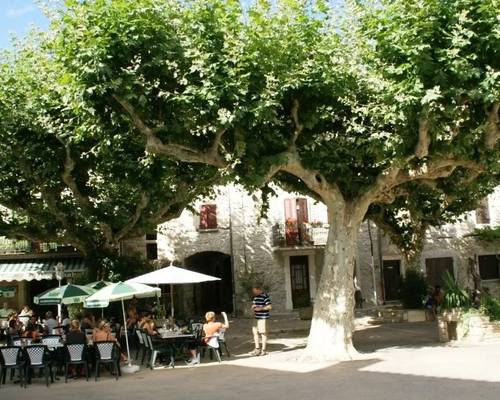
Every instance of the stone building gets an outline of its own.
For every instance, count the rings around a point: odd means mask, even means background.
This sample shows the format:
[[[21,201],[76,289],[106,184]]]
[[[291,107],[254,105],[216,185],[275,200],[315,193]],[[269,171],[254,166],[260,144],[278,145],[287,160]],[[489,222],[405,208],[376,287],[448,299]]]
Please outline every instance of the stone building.
[[[233,312],[242,315],[248,314],[248,285],[257,276],[271,294],[275,312],[279,313],[310,306],[313,301],[322,266],[324,247],[328,230],[326,206],[310,198],[276,189],[277,196],[271,198],[267,215],[261,218],[262,203],[258,196],[249,194],[237,186],[229,185],[218,189],[216,197],[197,202],[193,207],[197,212],[184,211],[179,218],[158,227],[157,233],[123,243],[122,250],[124,254],[139,253],[151,259],[156,259],[159,265],[167,265],[172,262],[190,269],[220,277],[219,282],[177,288],[177,296],[186,314],[201,313],[208,309]],[[475,228],[483,226],[495,226],[500,224],[500,187],[483,202],[481,208],[465,215],[462,222],[429,230],[421,261],[422,270],[426,273],[430,285],[441,284],[443,271],[449,270],[465,286],[472,287],[471,265],[478,264],[484,286],[489,287],[492,293],[500,296],[499,247],[480,242],[473,234]],[[398,300],[398,289],[406,268],[401,253],[373,223],[365,221],[359,236],[356,261],[357,281],[366,305]]]

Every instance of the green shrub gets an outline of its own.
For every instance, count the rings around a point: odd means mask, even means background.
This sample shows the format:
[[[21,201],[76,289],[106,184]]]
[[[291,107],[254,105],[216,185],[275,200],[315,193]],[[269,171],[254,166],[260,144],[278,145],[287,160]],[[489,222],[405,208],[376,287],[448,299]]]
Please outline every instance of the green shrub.
[[[413,268],[409,268],[406,272],[401,284],[400,295],[401,300],[405,308],[421,308],[428,291],[428,286],[424,274],[420,271]]]
[[[453,308],[457,308],[468,309],[472,306],[472,301],[470,295],[462,288],[458,284],[453,276],[447,271],[442,278],[444,283],[443,288],[445,293],[444,295],[443,308],[448,310]]]
[[[488,293],[484,293],[482,297],[482,301],[481,308],[484,313],[489,316],[491,320],[500,320],[500,299],[494,297]]]

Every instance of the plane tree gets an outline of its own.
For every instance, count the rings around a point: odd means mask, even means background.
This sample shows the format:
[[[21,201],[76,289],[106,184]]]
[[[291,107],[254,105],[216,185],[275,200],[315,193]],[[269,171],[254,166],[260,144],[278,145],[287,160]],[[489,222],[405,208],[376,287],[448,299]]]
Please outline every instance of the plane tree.
[[[272,183],[319,198],[328,208],[329,231],[321,277],[314,302],[314,312],[305,356],[321,359],[344,359],[353,356],[354,302],[353,281],[355,246],[361,224],[372,206],[393,204],[411,184],[440,184],[446,180],[488,179],[498,173],[500,95],[498,5],[496,0],[428,0],[421,2],[398,0],[371,2],[349,2],[340,14],[326,2],[310,2],[295,0],[259,1],[246,10],[236,1],[100,1],[96,0],[83,2],[69,1],[54,32],[53,57],[80,88],[83,103],[95,110],[96,119],[109,128],[118,121],[128,125],[130,138],[141,143],[147,153],[220,171],[252,190]]]
[[[80,100],[81,94],[71,81],[52,59],[43,41],[27,43],[10,54],[4,54],[0,66],[0,193],[0,235],[38,242],[53,242],[72,245],[97,264],[105,257],[117,257],[121,240],[141,236],[155,230],[157,225],[176,217],[199,196],[210,193],[212,185],[221,177],[218,169],[197,165],[189,165],[157,155],[145,153],[142,139],[133,134],[129,125],[117,122],[112,126],[104,127],[94,115],[94,110],[85,107]]]

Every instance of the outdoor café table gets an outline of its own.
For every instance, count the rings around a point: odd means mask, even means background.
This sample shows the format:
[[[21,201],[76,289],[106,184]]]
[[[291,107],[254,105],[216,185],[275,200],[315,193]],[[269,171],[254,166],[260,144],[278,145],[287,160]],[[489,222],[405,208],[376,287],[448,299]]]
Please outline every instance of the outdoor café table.
[[[170,365],[173,367],[175,364],[175,360],[177,356],[181,355],[182,350],[190,343],[195,339],[195,335],[190,333],[182,333],[170,331],[159,329],[155,340],[160,340],[172,349],[172,356]]]

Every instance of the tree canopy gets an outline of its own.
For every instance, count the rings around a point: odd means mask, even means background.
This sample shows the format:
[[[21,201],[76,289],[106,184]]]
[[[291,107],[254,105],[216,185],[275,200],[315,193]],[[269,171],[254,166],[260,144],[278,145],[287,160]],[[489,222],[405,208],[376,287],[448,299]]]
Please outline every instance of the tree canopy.
[[[155,230],[158,224],[175,217],[199,195],[209,193],[213,184],[220,176],[217,170],[186,164],[145,153],[141,138],[131,133],[128,125],[116,122],[113,127],[104,127],[95,116],[96,111],[82,106],[81,95],[69,78],[40,47],[28,45],[14,55],[5,55],[1,65],[0,84],[3,89],[0,95],[0,190],[0,204],[4,207],[0,224],[0,234],[11,237],[21,237],[36,241],[53,241],[73,245],[85,254],[116,253],[120,240],[141,235]]]

